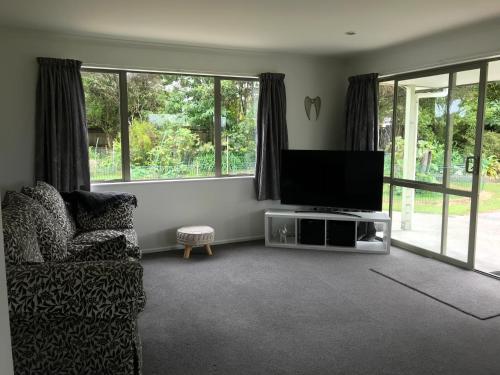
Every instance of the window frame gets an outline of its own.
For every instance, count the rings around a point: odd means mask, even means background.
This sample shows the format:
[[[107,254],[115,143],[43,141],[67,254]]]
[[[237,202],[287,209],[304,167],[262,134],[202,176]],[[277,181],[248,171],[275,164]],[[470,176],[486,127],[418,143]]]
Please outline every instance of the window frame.
[[[119,81],[119,97],[121,157],[122,175],[122,179],[91,181],[91,184],[116,183],[139,182],[164,181],[194,180],[207,179],[214,179],[236,177],[248,177],[254,175],[249,173],[239,174],[222,174],[222,126],[221,122],[222,102],[221,81],[223,80],[259,82],[259,78],[255,76],[216,75],[210,74],[166,71],[106,68],[89,66],[83,65],[80,72],[102,73],[117,74]],[[171,179],[131,179],[130,160],[129,128],[128,107],[128,90],[127,73],[159,74],[166,75],[191,76],[197,76],[213,78],[214,82],[214,131],[215,165],[215,174],[210,176],[183,177],[179,177]]]

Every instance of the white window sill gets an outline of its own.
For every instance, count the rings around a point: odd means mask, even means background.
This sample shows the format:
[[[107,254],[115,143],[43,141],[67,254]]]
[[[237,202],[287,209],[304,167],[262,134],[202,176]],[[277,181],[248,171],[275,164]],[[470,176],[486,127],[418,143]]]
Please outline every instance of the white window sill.
[[[254,175],[242,175],[238,176],[232,176],[214,177],[196,178],[176,179],[154,180],[127,181],[105,182],[101,182],[91,183],[91,187],[109,186],[130,185],[159,184],[180,183],[194,183],[212,181],[227,181],[231,180],[252,179],[254,178]]]

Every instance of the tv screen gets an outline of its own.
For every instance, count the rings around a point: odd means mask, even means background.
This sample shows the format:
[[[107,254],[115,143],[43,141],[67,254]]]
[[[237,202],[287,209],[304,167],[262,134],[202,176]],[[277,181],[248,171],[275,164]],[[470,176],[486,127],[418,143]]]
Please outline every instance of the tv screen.
[[[384,156],[383,151],[324,151],[302,150],[283,150],[281,164],[281,204],[287,204],[329,207],[333,208],[356,209],[375,211],[382,211],[383,170]]]

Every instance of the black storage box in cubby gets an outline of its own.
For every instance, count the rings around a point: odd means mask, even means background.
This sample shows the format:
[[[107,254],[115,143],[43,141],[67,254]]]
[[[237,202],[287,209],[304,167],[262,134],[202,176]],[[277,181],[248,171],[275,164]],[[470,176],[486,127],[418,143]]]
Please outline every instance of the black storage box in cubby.
[[[299,230],[298,243],[302,244],[313,245],[325,245],[325,220],[307,219],[299,219]]]
[[[356,222],[352,221],[337,221],[327,220],[327,246],[335,246],[356,247]]]

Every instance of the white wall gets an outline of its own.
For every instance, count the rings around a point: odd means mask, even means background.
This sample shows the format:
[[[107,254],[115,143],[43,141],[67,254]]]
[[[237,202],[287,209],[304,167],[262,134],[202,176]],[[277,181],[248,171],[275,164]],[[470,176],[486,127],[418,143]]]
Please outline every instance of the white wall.
[[[13,367],[11,347],[10,333],[9,316],[7,294],[7,288],[5,270],[5,268],[2,222],[1,211],[1,206],[0,209],[0,374],[5,375],[9,375],[13,374]]]
[[[158,45],[114,40],[93,39],[0,28],[0,44],[2,48],[2,57],[0,61],[0,103],[1,107],[0,138],[0,193],[33,182],[34,154],[34,118],[37,69],[36,57],[40,56],[78,59],[89,65],[111,67],[242,75],[256,75],[262,72],[281,72],[286,74],[285,83],[287,91],[287,116],[291,148],[332,149],[343,147],[342,118],[345,86],[341,65],[331,58],[296,55]],[[140,183],[94,186],[95,191],[114,190],[127,191],[137,194],[140,204],[136,216],[136,224],[143,249],[156,249],[175,244],[174,231],[178,226],[194,223],[212,224],[216,230],[216,240],[221,241],[259,237],[263,235],[263,209],[270,203],[259,203],[254,199],[253,182],[249,177],[220,180]],[[322,100],[321,116],[318,121],[307,121],[303,103],[305,96],[320,96]]]
[[[351,56],[345,60],[346,71],[349,75],[376,72],[384,75],[407,72],[468,61],[472,60],[500,55],[500,19],[494,19],[476,24],[445,32],[410,42],[374,51]]]
[[[263,234],[263,211],[271,202],[257,202],[254,197],[253,178],[234,178],[224,180],[213,179],[190,181],[182,180],[166,182],[135,183],[114,185],[106,184],[93,187],[94,191],[116,190],[132,192],[138,196],[139,206],[135,213],[135,223],[143,249],[152,250],[175,244],[175,229],[183,225],[206,224],[213,226],[216,231],[216,241],[241,240],[260,238]]]

